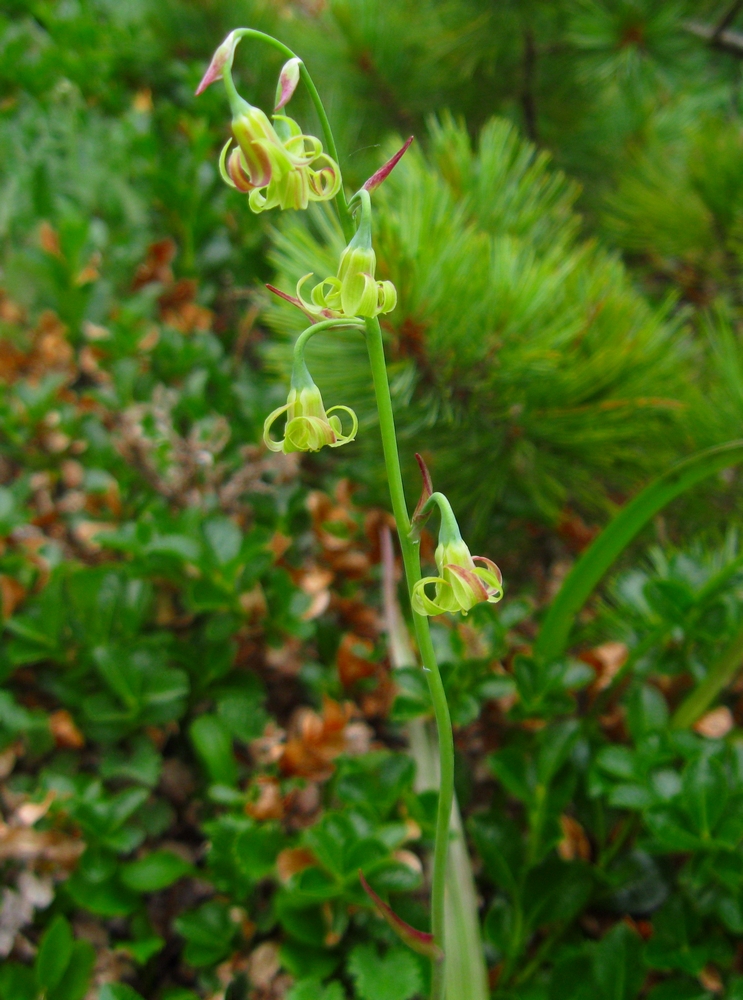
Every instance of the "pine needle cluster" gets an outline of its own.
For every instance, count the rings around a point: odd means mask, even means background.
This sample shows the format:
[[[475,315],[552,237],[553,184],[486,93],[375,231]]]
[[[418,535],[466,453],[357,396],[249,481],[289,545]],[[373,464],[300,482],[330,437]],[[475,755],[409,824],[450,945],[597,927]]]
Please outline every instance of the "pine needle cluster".
[[[618,258],[579,236],[580,219],[573,208],[579,190],[503,118],[487,123],[475,149],[462,125],[447,115],[431,121],[427,154],[411,151],[379,192],[377,243],[380,273],[396,283],[400,303],[386,324],[394,365],[393,383],[402,438],[409,453],[431,450],[437,480],[467,514],[470,532],[505,525],[514,518],[556,519],[565,506],[576,504],[595,512],[682,446],[682,419],[688,394],[685,382],[694,351],[667,305],[651,307],[637,292]],[[308,217],[291,218],[276,234],[272,259],[287,292],[307,272],[325,274],[343,243],[328,214],[318,210]],[[312,347],[312,367],[329,398],[353,398],[364,427],[375,419],[362,342],[356,333]],[[304,318],[283,304],[272,306],[268,316],[277,332],[287,334],[301,327]],[[360,468],[375,468],[376,434],[360,434]],[[270,352],[276,364],[283,368],[288,354],[281,349]],[[655,443],[651,454],[640,446],[650,435]]]

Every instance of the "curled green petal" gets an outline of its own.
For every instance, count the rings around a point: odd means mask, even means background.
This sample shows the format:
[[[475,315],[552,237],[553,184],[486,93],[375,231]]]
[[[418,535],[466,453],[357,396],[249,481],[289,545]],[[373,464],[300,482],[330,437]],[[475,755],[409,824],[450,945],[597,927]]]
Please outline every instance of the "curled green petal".
[[[501,572],[497,565],[491,560],[485,557],[477,556],[473,556],[473,562],[480,562],[484,564],[484,567],[476,567],[474,571],[477,576],[483,581],[487,589],[488,595],[486,599],[490,603],[497,603],[503,596],[503,585]]]
[[[314,303],[323,307],[337,312],[339,316],[342,315],[342,311],[340,293],[341,286],[339,280],[335,277],[328,277],[313,288],[312,295],[312,299]]]
[[[272,451],[288,453],[297,452],[315,452],[326,446],[337,447],[354,440],[358,429],[358,420],[353,410],[346,406],[339,405],[326,412],[319,388],[313,381],[304,361],[301,336],[298,340],[299,350],[295,347],[295,359],[290,390],[285,405],[276,409],[265,419],[263,436],[267,447]],[[273,423],[285,412],[286,418],[283,441],[279,442],[271,438],[270,431]],[[351,417],[351,428],[349,434],[344,434],[340,418],[333,411],[343,411]],[[305,334],[312,331],[311,326]]]
[[[316,137],[302,134],[294,121],[283,116],[274,116],[274,120],[279,119],[287,123],[291,131],[291,136],[285,143],[285,148],[297,165],[308,165],[323,155],[322,150],[322,145]]]
[[[340,189],[342,178],[337,163],[324,153],[317,156],[309,170],[310,178],[311,201],[324,201],[334,198]],[[325,165],[318,168],[317,164],[324,161]]]
[[[438,598],[441,586],[449,587],[447,581],[440,577],[425,577],[415,583],[411,595],[411,605],[414,612],[424,616],[434,616],[445,613],[448,609],[437,604],[426,594],[425,587],[429,584],[435,584]]]
[[[486,557],[480,556],[472,556],[473,561],[483,563],[487,571],[491,573],[497,581],[498,585],[502,587],[503,577],[502,579],[502,574],[499,568],[493,561]]]
[[[394,310],[397,304],[397,293],[394,285],[390,281],[386,280],[378,283],[378,298],[377,309],[379,313],[385,314]]]
[[[229,175],[226,168],[226,160],[227,154],[232,142],[232,138],[230,138],[223,147],[219,159],[219,169],[222,179],[231,187],[236,188],[236,186]]]
[[[312,302],[308,301],[302,294],[302,287],[313,275],[313,271],[300,278],[296,286],[296,296],[300,303],[302,308],[311,315],[319,315],[322,310],[323,306],[315,301],[314,288],[311,294],[312,298]]]
[[[270,431],[271,427],[278,417],[289,410],[289,404],[287,403],[271,412],[264,422],[263,437],[264,442],[271,452],[278,452],[283,450],[283,442],[276,442],[270,436]]]
[[[477,575],[474,569],[455,564],[445,566],[449,573],[449,580],[455,597],[462,611],[466,613],[474,604],[488,600],[488,591],[484,583]]]
[[[326,445],[334,446],[337,437],[334,430],[327,421],[315,416],[297,416],[287,423],[285,433],[284,452],[299,451],[316,452]]]
[[[336,405],[326,411],[331,423],[337,421],[338,426],[336,431],[338,439],[331,447],[337,447],[350,442],[355,439],[358,429],[358,419],[354,411],[350,408],[344,405]],[[339,418],[330,416],[333,412],[339,410],[344,411],[350,415],[352,422],[352,428],[348,435],[342,435],[342,426]]]
[[[257,189],[250,192],[249,197],[249,206],[254,213],[259,214],[267,208],[272,206],[268,204],[268,198]]]

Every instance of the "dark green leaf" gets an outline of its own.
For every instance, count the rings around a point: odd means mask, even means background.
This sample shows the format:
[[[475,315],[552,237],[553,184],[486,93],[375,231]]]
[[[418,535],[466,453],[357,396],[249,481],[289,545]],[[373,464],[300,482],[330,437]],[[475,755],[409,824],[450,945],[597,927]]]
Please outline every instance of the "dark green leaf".
[[[123,983],[107,983],[102,987],[97,1000],[143,1000],[142,996],[131,987]]]
[[[239,867],[250,880],[257,881],[273,873],[277,855],[283,846],[283,839],[279,830],[270,825],[254,825],[237,835],[234,849]]]
[[[508,892],[515,893],[521,876],[524,851],[523,836],[515,823],[506,817],[491,813],[472,817],[469,828],[479,853],[494,884]]]
[[[129,888],[138,892],[153,892],[164,888],[181,878],[194,872],[193,867],[176,854],[165,850],[161,850],[153,852],[138,860],[122,866],[120,873],[121,881]]]
[[[71,927],[64,916],[58,915],[49,926],[42,937],[35,963],[36,975],[40,985],[47,990],[52,990],[59,984],[71,958],[74,940]]]
[[[373,945],[361,944],[355,947],[349,959],[348,968],[355,981],[357,992],[360,1000],[409,1000],[421,990],[422,982],[419,965],[412,953],[398,948],[391,948],[381,957]]]
[[[213,782],[233,786],[237,781],[237,765],[233,752],[232,737],[226,726],[218,717],[211,715],[202,715],[193,722],[190,728],[190,736],[196,750],[210,777]]]
[[[720,762],[709,754],[703,753],[696,760],[689,763],[685,768],[682,779],[683,785],[682,800],[683,806],[695,828],[703,839],[710,837],[717,823],[724,813],[728,797],[728,781],[724,770]]]
[[[634,1000],[645,978],[645,969],[642,962],[642,942],[638,935],[629,928],[624,922],[620,922],[599,942],[595,949],[593,963],[594,975],[602,1000]]]
[[[228,907],[215,900],[205,903],[197,909],[181,915],[174,922],[175,929],[186,939],[186,946],[184,950],[184,958],[191,966],[200,967],[215,964],[229,954],[236,928],[230,917]]]
[[[48,1000],[83,1000],[88,991],[90,984],[90,978],[96,958],[96,951],[88,941],[75,941],[73,945],[69,963],[61,979],[55,988],[48,993]]]
[[[38,1000],[38,984],[32,968],[10,961],[4,961],[0,967],[0,999],[5,1000]]]
[[[242,542],[242,535],[236,524],[227,517],[219,517],[207,521],[204,526],[204,534],[216,562],[221,566],[226,565],[238,556]]]
[[[321,980],[332,974],[341,960],[341,954],[337,951],[302,944],[296,941],[288,940],[282,944],[280,954],[282,965],[293,975],[297,978],[313,977]]]

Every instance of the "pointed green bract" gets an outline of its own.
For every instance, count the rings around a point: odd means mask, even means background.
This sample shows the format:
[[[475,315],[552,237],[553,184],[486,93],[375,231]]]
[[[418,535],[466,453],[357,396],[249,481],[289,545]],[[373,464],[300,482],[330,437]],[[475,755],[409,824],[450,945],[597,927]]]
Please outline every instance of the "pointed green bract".
[[[361,870],[359,870],[359,879],[365,891],[372,901],[379,913],[403,942],[414,951],[434,961],[438,962],[443,959],[443,953],[434,942],[433,935],[417,930],[401,919],[387,903],[383,901],[367,882]]]

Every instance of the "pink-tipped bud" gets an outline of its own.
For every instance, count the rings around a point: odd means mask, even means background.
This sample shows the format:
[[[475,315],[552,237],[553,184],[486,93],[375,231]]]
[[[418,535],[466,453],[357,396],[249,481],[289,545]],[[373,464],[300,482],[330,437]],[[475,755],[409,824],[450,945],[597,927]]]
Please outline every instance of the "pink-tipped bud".
[[[295,91],[300,79],[300,68],[303,62],[297,57],[293,57],[285,63],[280,73],[277,86],[275,111],[279,111],[289,102]]]
[[[386,179],[400,160],[412,143],[414,136],[410,136],[406,141],[399,151],[378,170],[364,183],[363,189],[371,193]]]
[[[241,38],[232,30],[215,52],[208,68],[195,92],[196,97],[200,95],[204,90],[214,82],[223,78],[223,70],[227,64],[231,64],[236,46]]]

